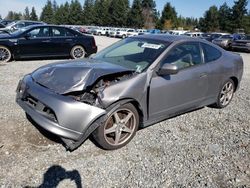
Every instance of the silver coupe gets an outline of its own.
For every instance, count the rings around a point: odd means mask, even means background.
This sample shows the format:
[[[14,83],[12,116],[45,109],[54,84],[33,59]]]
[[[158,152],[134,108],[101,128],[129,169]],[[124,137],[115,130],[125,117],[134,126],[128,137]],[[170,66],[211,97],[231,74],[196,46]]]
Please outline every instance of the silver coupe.
[[[137,130],[164,120],[168,118],[207,106],[222,108],[226,107],[231,101],[235,92],[239,87],[243,72],[243,61],[240,55],[228,52],[217,46],[204,40],[180,36],[160,35],[142,35],[122,40],[107,48],[88,59],[68,61],[46,65],[25,76],[18,84],[16,100],[26,113],[37,125],[61,138],[69,151],[78,148],[91,134],[99,146],[104,149],[111,150],[120,148],[127,144],[135,135]]]

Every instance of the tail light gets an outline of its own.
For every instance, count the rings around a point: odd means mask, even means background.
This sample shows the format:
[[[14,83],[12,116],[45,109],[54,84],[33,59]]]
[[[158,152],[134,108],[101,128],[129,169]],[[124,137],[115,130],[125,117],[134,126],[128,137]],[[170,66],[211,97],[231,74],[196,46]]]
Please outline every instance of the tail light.
[[[94,37],[92,39],[92,47],[93,49],[97,48],[96,43]]]

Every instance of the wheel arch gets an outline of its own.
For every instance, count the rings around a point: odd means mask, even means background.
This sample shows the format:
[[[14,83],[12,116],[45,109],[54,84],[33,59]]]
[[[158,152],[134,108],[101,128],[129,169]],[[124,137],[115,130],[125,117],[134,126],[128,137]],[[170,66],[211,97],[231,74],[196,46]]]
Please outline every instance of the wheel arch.
[[[238,78],[234,76],[229,78],[234,82],[234,84],[235,88],[234,89],[234,93],[237,89],[239,84]]]
[[[121,99],[110,104],[105,108],[112,111],[111,112],[111,113],[116,109],[122,105],[129,103],[131,103],[136,109],[138,113],[139,117],[139,128],[143,126],[142,125],[144,121],[144,116],[145,118],[144,114],[143,109],[138,101],[132,98],[125,98]]]

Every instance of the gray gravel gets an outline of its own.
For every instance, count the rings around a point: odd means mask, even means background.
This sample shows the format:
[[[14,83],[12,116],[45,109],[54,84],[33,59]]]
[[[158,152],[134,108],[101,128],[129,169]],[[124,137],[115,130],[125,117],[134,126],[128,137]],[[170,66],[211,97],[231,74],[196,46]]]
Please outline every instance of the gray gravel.
[[[35,187],[42,185],[41,187],[52,187],[58,185],[62,187],[103,187],[224,187],[250,187],[250,88],[250,54],[242,54],[244,59],[245,67],[242,83],[231,104],[223,110],[213,109],[207,107],[154,125],[139,131],[133,140],[124,148],[114,151],[106,151],[99,149],[89,139],[78,149],[72,153],[66,152],[64,147],[59,143],[50,140],[45,137],[26,120],[24,112],[15,103],[15,90],[19,79],[39,66],[56,61],[54,60],[24,61],[18,61],[0,66],[0,183],[0,187]],[[103,48],[117,40],[104,37],[96,37],[99,48]]]

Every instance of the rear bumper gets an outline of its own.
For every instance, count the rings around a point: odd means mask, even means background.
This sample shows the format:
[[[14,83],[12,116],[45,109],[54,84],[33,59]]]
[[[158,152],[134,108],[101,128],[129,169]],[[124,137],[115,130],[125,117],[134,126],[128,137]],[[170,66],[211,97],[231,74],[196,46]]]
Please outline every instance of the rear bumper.
[[[19,84],[17,90],[16,101],[29,116],[41,127],[50,132],[59,136],[59,137],[66,138],[71,140],[78,141],[94,121],[106,113],[106,111],[102,109],[83,103],[75,101],[75,100],[68,97],[57,94],[33,82],[32,78],[28,74]]]

